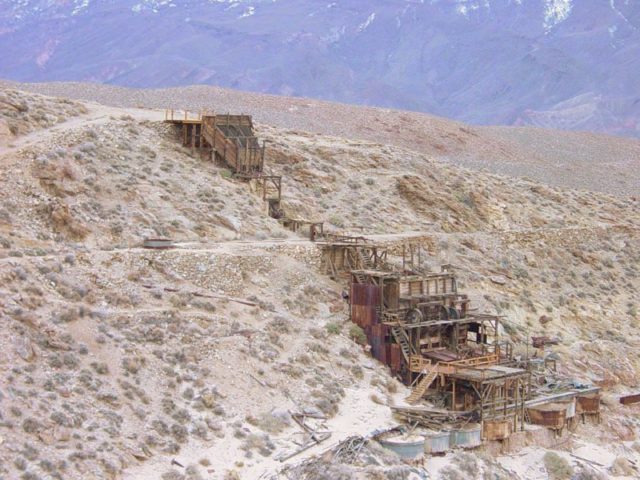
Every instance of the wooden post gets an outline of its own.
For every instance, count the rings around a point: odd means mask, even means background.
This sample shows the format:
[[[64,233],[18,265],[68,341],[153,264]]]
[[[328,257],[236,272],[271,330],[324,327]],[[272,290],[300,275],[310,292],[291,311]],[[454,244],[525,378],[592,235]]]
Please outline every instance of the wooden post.
[[[241,171],[239,169],[239,162],[240,148],[238,144],[238,140],[236,137],[235,140],[236,152],[235,159],[235,171],[237,172]]]
[[[406,246],[403,242],[402,248],[403,256],[403,274],[405,270],[406,270],[405,265],[406,249]]]
[[[245,164],[244,169],[248,171],[251,167],[250,155],[249,144],[249,138],[245,138],[245,149],[244,160]]]
[[[452,381],[452,410],[455,411],[456,411],[456,381],[455,377]]]
[[[217,134],[216,129],[217,129],[216,122],[217,117],[215,115],[213,118],[213,134],[212,132],[213,140],[213,146],[212,146],[215,151],[216,147],[216,136],[217,138],[216,132]]]

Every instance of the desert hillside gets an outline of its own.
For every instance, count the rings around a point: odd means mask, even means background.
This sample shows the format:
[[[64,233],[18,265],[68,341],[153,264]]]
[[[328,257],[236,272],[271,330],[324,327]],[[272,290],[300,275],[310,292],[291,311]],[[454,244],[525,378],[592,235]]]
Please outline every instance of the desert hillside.
[[[160,89],[130,89],[97,84],[49,83],[45,84],[13,84],[18,88],[43,94],[88,101],[97,101],[106,105],[129,108],[133,107],[189,109],[193,111],[238,112],[251,113],[257,121],[273,126],[394,146],[420,153],[444,162],[481,171],[527,178],[554,186],[598,191],[622,197],[637,196],[640,189],[640,182],[636,173],[640,165],[640,140],[583,132],[567,132],[531,127],[512,128],[502,127],[476,127],[427,114],[379,108],[362,107],[307,99],[258,94],[206,86]]]
[[[421,469],[379,450],[368,452],[368,465],[300,463],[323,451],[319,446],[285,462],[277,460],[295,449],[299,431],[289,412],[300,411],[323,417],[332,443],[394,424],[388,405],[402,399],[409,391],[363,350],[340,293],[346,287],[319,272],[319,248],[266,215],[263,201],[226,169],[180,145],[179,133],[163,122],[164,111],[143,108],[161,104],[158,92],[110,99],[100,95],[119,90],[95,87],[95,99],[105,103],[58,99],[10,89],[0,90],[0,319],[0,478],[190,478],[421,478]],[[622,407],[616,397],[638,388],[640,224],[637,199],[593,191],[572,189],[460,167],[452,157],[477,147],[493,153],[523,140],[523,131],[490,132],[426,117],[390,112],[378,120],[398,129],[398,116],[407,115],[407,128],[420,129],[423,149],[363,117],[340,124],[346,113],[319,103],[304,107],[299,99],[276,111],[276,99],[246,97],[213,98],[207,108],[253,112],[260,121],[257,134],[267,141],[267,170],[283,176],[284,208],[308,219],[325,221],[327,230],[367,234],[391,245],[409,237],[427,251],[423,267],[437,272],[443,264],[453,265],[477,309],[505,316],[505,334],[522,353],[531,335],[551,336],[562,374],[604,387],[602,424],[581,426],[566,445],[545,445],[568,458],[571,472],[625,478],[637,477],[640,455],[638,406]],[[434,478],[528,478],[545,450],[525,450],[520,463],[486,452],[471,460],[463,452],[426,465]],[[158,252],[141,248],[144,237],[173,238],[177,248]],[[195,101],[197,89],[170,100],[174,106],[205,106],[205,97]],[[598,451],[597,468],[568,455]],[[621,140],[620,151],[631,152],[638,144]],[[438,153],[439,144],[448,145],[447,161]],[[263,108],[237,98],[265,101]],[[362,109],[363,115],[381,115],[381,111]],[[67,87],[55,85],[33,89],[56,90]],[[559,143],[571,134],[556,134]]]

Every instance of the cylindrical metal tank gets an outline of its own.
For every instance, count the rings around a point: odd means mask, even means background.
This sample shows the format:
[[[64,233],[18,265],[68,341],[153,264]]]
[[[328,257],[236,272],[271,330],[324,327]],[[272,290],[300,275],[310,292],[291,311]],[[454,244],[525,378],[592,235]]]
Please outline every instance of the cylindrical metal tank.
[[[461,429],[451,430],[451,438],[450,442],[452,447],[456,446],[464,448],[474,448],[480,446],[482,442],[481,435],[481,426],[477,424],[471,424],[473,425],[468,425]]]
[[[424,437],[420,436],[405,440],[400,437],[386,438],[388,439],[383,438],[377,439],[381,446],[396,453],[399,457],[406,459],[415,459],[424,455],[424,449],[425,441]]]
[[[425,434],[424,447],[424,452],[430,454],[434,454],[443,453],[447,452],[450,448],[450,442],[451,438],[450,432],[446,431],[442,431],[438,432],[429,432]]]
[[[149,249],[169,249],[175,246],[171,239],[163,238],[145,238],[143,241],[143,247]]]

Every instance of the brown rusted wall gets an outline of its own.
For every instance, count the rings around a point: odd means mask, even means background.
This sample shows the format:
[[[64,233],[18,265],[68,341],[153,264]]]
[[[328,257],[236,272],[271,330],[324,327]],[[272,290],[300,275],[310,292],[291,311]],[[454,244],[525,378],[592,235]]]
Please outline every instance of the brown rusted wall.
[[[559,429],[563,428],[566,422],[566,409],[550,410],[539,410],[533,408],[527,409],[531,423],[554,429]]]
[[[594,414],[599,413],[600,409],[600,395],[593,395],[591,396],[578,396],[576,400],[577,402],[577,407],[576,409],[577,413]]]
[[[356,284],[352,283],[350,296],[351,302],[351,321],[364,329],[379,323],[376,307],[380,302],[380,288],[376,286],[372,285]]]
[[[390,344],[387,340],[389,334],[387,326],[381,324],[376,307],[380,304],[381,294],[381,288],[373,285],[356,284],[352,282],[351,289],[351,318],[353,322],[362,327],[366,334],[368,342],[371,347],[371,353],[374,358],[387,365],[391,366],[395,364],[398,371],[400,367],[399,351],[395,352],[393,347],[398,347],[400,346]]]

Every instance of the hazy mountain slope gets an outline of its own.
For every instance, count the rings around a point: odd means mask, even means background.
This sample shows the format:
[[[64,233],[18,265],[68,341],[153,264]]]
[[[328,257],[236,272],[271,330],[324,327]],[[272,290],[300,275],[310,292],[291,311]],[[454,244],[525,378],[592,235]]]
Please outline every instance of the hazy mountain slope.
[[[640,113],[636,76],[640,68],[640,8],[637,3],[621,0],[472,0],[419,2],[410,0],[317,2],[306,0],[234,0],[110,1],[90,0],[62,2],[28,0],[0,4],[0,49],[5,53],[0,69],[0,76],[23,81],[91,81],[138,87],[163,87],[203,83],[246,90],[422,111],[479,124],[514,124],[599,131],[638,137]]]
[[[640,177],[636,174],[640,166],[640,141],[590,133],[575,133],[537,128],[472,127],[461,123],[425,114],[259,94],[202,86],[154,90],[132,89],[94,84],[52,83],[48,84],[19,84],[20,88],[47,94],[86,100],[93,100],[115,106],[189,109],[193,111],[250,112],[257,121],[276,126],[392,145],[432,156],[443,161],[470,168],[521,177],[527,177],[555,186],[585,189],[610,193],[621,197],[636,196],[640,190]]]

